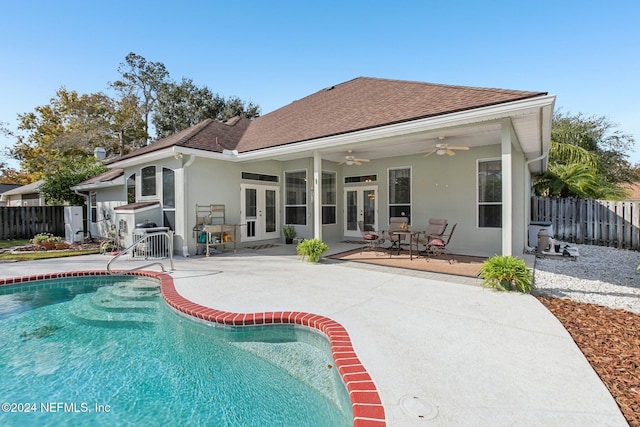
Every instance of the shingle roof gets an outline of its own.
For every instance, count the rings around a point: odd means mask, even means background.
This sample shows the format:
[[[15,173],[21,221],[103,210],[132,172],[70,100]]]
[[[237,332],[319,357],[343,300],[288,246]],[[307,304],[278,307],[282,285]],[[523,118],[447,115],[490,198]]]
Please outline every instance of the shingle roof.
[[[43,184],[45,180],[38,180],[38,181],[15,188],[4,192],[3,195],[8,195],[29,194],[40,193],[40,188]]]
[[[83,185],[99,183],[112,181],[117,178],[124,174],[124,170],[120,168],[115,168],[117,169],[112,169],[96,176],[87,180],[83,181],[76,185]]]
[[[457,86],[373,78],[360,77],[350,81],[324,89],[254,120],[236,148],[239,152],[243,152],[362,130],[413,120],[540,96],[547,93],[498,89]]]
[[[117,159],[113,162],[174,146],[180,146],[214,152],[222,152],[224,148],[244,152],[384,126],[396,123],[404,122],[546,95],[546,92],[537,92],[458,86],[374,78],[360,77],[355,79],[324,89],[265,115],[252,120],[236,117],[224,123],[209,119],[166,138],[154,142],[149,145]]]
[[[251,120],[246,118],[235,117],[224,122],[208,119],[168,137],[156,141],[133,152],[113,160],[118,161],[174,146],[178,146],[215,152],[221,152],[225,149],[234,149],[243,134],[251,122]]]

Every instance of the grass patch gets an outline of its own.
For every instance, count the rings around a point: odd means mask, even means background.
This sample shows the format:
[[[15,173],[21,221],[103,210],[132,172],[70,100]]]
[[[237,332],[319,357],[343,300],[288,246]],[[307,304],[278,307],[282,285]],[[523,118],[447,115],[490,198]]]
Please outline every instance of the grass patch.
[[[32,252],[10,253],[8,252],[0,254],[0,260],[11,261],[25,261],[45,259],[67,257],[85,255],[100,253],[99,249],[91,249],[89,250],[72,250],[52,251]]]
[[[0,240],[0,249],[3,249],[16,246],[23,246],[27,245],[31,243],[30,240],[26,239],[19,239],[15,240]]]

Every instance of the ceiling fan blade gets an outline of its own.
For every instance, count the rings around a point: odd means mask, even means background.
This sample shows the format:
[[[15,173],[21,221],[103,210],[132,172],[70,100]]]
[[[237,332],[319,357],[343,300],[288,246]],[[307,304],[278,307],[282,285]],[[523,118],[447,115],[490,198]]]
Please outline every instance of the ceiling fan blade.
[[[363,164],[358,160],[360,159],[355,159],[353,162],[355,165],[360,166]]]
[[[446,152],[446,154],[450,156],[454,156],[455,154],[455,152],[450,149],[449,148]]]
[[[424,155],[424,157],[427,157],[435,153],[436,151],[437,150],[433,150],[429,152]]]
[[[368,159],[354,159],[354,161],[361,162],[370,162],[370,160]]]
[[[449,146],[448,149],[453,150],[461,150],[465,151],[469,150],[469,147],[463,146]]]

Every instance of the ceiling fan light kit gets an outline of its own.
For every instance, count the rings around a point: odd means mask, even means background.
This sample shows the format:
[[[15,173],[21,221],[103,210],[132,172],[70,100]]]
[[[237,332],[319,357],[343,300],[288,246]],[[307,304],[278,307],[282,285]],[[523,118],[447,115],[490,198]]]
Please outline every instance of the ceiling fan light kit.
[[[463,146],[450,146],[445,143],[437,143],[432,150],[424,155],[425,158],[435,153],[436,154],[441,156],[446,154],[450,156],[454,156],[456,154],[454,150],[460,150],[465,151],[469,150],[469,147]]]
[[[362,165],[363,162],[368,162],[371,160],[362,158],[356,158],[353,154],[352,156],[353,151],[352,150],[348,150],[348,155],[345,156],[345,160],[339,163],[340,164],[346,163],[348,165],[354,165],[354,164],[358,166]]]

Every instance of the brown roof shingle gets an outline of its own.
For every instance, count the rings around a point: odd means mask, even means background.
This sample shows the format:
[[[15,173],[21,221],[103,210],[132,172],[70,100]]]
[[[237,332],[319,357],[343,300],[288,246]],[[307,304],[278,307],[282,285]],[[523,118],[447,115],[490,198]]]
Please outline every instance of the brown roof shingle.
[[[457,86],[373,78],[361,77],[322,90],[263,116],[253,120],[236,149],[243,152],[362,130],[423,118],[435,116],[534,97],[547,94],[542,92],[536,92]]]
[[[134,152],[117,159],[113,162],[174,146],[179,146],[221,153],[223,149],[235,149],[241,152],[251,151],[319,138],[379,127],[387,125],[504,103],[545,95],[547,92],[537,92],[457,86],[374,78],[360,77],[349,81],[324,89],[265,115],[252,120],[245,118],[234,118],[222,123],[209,119],[166,138],[154,142]]]
[[[245,118],[235,117],[224,122],[208,119],[168,137],[155,141],[148,145],[112,161],[116,162],[125,159],[138,156],[174,146],[178,146],[215,152],[221,152],[225,149],[234,149],[241,137],[244,133],[252,120]]]

